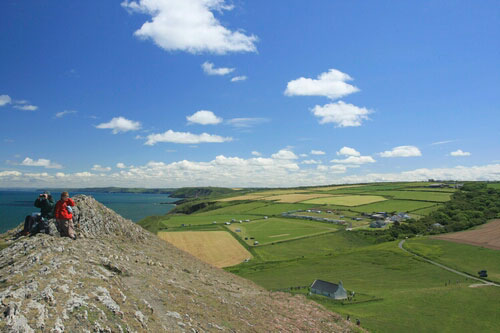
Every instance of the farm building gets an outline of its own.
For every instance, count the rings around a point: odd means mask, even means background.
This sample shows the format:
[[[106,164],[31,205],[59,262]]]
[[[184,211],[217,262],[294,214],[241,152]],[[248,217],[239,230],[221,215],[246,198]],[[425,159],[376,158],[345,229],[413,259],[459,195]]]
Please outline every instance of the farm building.
[[[336,284],[321,280],[316,279],[313,283],[310,288],[311,293],[317,294],[329,297],[335,299],[347,299],[347,292],[344,288],[341,281],[339,281],[339,284]]]

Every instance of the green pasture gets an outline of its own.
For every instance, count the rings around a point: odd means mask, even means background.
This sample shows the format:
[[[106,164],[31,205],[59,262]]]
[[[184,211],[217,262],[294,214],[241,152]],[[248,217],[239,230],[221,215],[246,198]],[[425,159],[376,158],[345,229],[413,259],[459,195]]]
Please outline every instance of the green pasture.
[[[323,247],[316,258],[311,252],[303,258],[297,258],[300,247],[296,248],[291,259],[279,261],[270,253],[272,247],[278,248],[297,242],[306,242],[304,240],[289,242],[259,249],[262,258],[268,257],[270,261],[253,261],[229,268],[229,271],[249,279],[268,289],[282,289],[294,286],[309,286],[316,278],[337,283],[341,279],[346,289],[382,300],[377,301],[343,305],[339,302],[332,302],[325,298],[323,304],[332,311],[360,319],[363,327],[375,332],[453,332],[494,331],[500,324],[500,319],[497,315],[497,311],[500,306],[500,288],[493,287],[479,288],[468,288],[474,282],[420,260],[400,250],[395,241],[376,245],[351,244],[337,253],[327,254],[328,249],[336,246],[333,238],[330,246],[326,237],[319,242]],[[286,256],[287,249],[281,248],[282,256]],[[343,236],[340,231],[337,236]]]
[[[496,189],[500,189],[500,183],[489,183],[487,186],[490,188]]]
[[[236,228],[242,230],[236,233],[239,237],[243,239],[246,237],[250,238],[246,241],[249,245],[253,245],[254,241],[258,241],[260,245],[308,236],[311,235],[329,232],[337,231],[340,227],[333,224],[297,219],[275,218],[269,218],[240,224],[238,223],[229,226],[232,231],[236,232]],[[255,239],[250,239],[251,236]]]
[[[299,239],[287,242],[277,243],[273,245],[267,245],[256,247],[254,250],[263,261],[277,261],[301,258],[312,258],[320,256],[336,255],[340,253],[371,244],[371,242],[356,235],[356,233],[340,230],[337,232]]]
[[[415,201],[407,200],[388,200],[380,202],[350,208],[351,210],[368,213],[375,212],[408,212],[412,212],[418,209],[426,208],[427,207],[435,205],[430,202]]]
[[[173,215],[166,219],[162,220],[162,224],[166,227],[181,226],[182,224],[189,225],[196,225],[213,224],[213,220],[218,224],[224,224],[224,222],[230,222],[231,219],[242,220],[248,219],[252,220],[256,219],[260,219],[263,217],[259,216],[246,214],[238,214],[234,214],[218,215],[212,215],[208,216],[204,215],[193,215],[195,214],[187,215]]]
[[[305,210],[310,209],[315,207],[316,205],[297,203],[268,203],[267,205],[246,211],[246,213],[258,215],[265,215],[270,216],[275,215],[279,215],[284,212],[287,212],[297,210]]]
[[[442,192],[453,193],[457,191],[457,189],[451,188],[438,188],[420,187],[414,187],[410,188],[404,188],[404,191],[415,191],[434,192]]]
[[[458,270],[472,275],[477,277],[477,272],[484,269],[488,271],[488,279],[493,281],[500,282],[500,251],[476,246],[428,238],[421,238],[417,239],[411,239],[405,242],[404,247],[423,256]]]
[[[438,204],[424,208],[412,211],[413,214],[424,216],[442,207],[442,204]]]
[[[200,213],[196,213],[197,216],[226,215],[229,214],[237,214],[246,213],[246,212],[257,208],[262,207],[269,205],[269,202],[257,201],[250,201],[252,202],[239,203],[235,204],[231,204],[227,206],[213,210],[208,211]]]
[[[449,201],[452,194],[450,193],[437,192],[413,191],[380,191],[373,193],[375,194],[385,196],[394,199],[419,200],[418,201],[444,202]]]
[[[340,196],[326,197],[311,199],[301,203],[310,204],[330,205],[351,206],[358,206],[386,200],[387,199],[381,196],[363,195],[344,195]]]

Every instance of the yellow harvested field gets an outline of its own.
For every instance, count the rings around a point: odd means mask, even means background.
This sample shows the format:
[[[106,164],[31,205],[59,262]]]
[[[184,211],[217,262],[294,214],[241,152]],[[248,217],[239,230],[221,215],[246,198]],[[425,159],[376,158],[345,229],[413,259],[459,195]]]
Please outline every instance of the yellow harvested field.
[[[189,253],[199,259],[214,266],[221,268],[235,265],[240,263],[246,259],[253,257],[243,246],[226,231],[188,231],[186,232],[159,232],[158,237]]]
[[[326,191],[342,189],[348,188],[361,187],[366,185],[340,185],[338,186],[331,186],[325,187],[311,188],[308,190],[313,191]]]
[[[266,190],[261,192],[255,193],[257,194],[261,194],[262,196],[279,195],[289,194],[300,193],[308,193],[311,191],[309,190],[295,190],[291,189],[293,190]]]
[[[247,200],[258,200],[264,197],[263,195],[259,193],[260,194],[250,194],[239,196],[231,197],[217,200],[217,201],[224,202],[230,201]]]
[[[295,203],[311,199],[318,198],[326,197],[330,197],[333,195],[329,194],[305,194],[296,193],[292,194],[288,194],[271,196],[262,198],[264,200],[268,200],[275,201],[283,203]]]
[[[341,195],[339,196],[328,196],[330,197],[312,199],[312,200],[303,201],[303,203],[314,204],[334,205],[349,206],[356,206],[368,204],[381,201],[388,200],[382,196],[364,195]]]

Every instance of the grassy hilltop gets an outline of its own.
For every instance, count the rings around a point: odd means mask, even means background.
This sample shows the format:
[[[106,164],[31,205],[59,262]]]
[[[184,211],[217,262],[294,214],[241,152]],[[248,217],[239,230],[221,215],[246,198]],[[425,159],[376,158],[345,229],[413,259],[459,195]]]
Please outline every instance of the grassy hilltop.
[[[363,327],[375,332],[404,331],[420,332],[439,331],[461,332],[478,331],[492,331],[500,325],[496,312],[500,305],[500,288],[492,286],[473,288],[469,287],[479,282],[442,269],[398,248],[399,240],[408,238],[404,246],[416,253],[477,277],[477,270],[488,269],[491,281],[500,281],[500,256],[498,251],[439,240],[429,239],[431,235],[466,229],[486,222],[500,213],[500,193],[495,184],[467,183],[460,189],[449,187],[430,187],[428,182],[413,182],[314,187],[306,188],[243,191],[218,197],[198,198],[184,202],[170,215],[146,218],[139,224],[154,232],[168,233],[171,238],[176,238],[176,232],[182,231],[184,249],[196,248],[185,235],[190,231],[207,232],[226,231],[253,256],[248,261],[225,269],[231,272],[251,280],[268,289],[307,294],[307,288],[316,278],[336,283],[342,279],[345,288],[356,293],[353,301],[335,301],[319,296],[308,296],[335,312],[361,320]],[[407,213],[406,219],[388,223],[380,228],[371,228],[372,220],[368,214],[385,213],[388,219],[398,213]]]

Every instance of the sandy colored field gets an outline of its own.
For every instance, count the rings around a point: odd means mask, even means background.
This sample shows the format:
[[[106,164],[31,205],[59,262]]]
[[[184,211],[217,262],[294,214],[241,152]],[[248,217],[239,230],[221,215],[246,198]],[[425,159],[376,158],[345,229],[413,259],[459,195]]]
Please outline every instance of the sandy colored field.
[[[258,200],[262,198],[263,196],[263,195],[259,193],[260,194],[255,193],[257,194],[250,194],[232,197],[216,200],[219,201],[224,202],[229,201],[248,200]]]
[[[326,191],[342,189],[348,188],[361,187],[366,185],[340,185],[338,186],[331,186],[325,187],[311,188],[308,190],[321,191]]]
[[[484,247],[497,250],[500,250],[500,220],[494,220],[474,230],[460,232],[447,234],[438,236],[434,236],[433,238],[438,239],[467,244]]]
[[[351,195],[333,196],[329,196],[324,198],[318,198],[310,200],[305,201],[302,203],[319,204],[333,205],[350,206],[358,206],[386,200],[387,199],[381,196],[363,195]]]
[[[281,195],[299,193],[308,193],[311,191],[307,190],[295,190],[292,189],[288,190],[267,190],[260,192],[259,192],[255,194],[260,194],[264,196],[277,195]]]
[[[270,200],[279,202],[284,203],[295,203],[311,199],[318,198],[326,197],[330,197],[333,195],[329,194],[299,194],[295,193],[295,194],[276,195],[263,198],[263,200]]]
[[[232,266],[240,263],[246,259],[253,257],[243,246],[226,231],[219,231],[191,232],[159,232],[158,236],[162,239],[191,254],[201,260],[219,268],[224,267]]]

